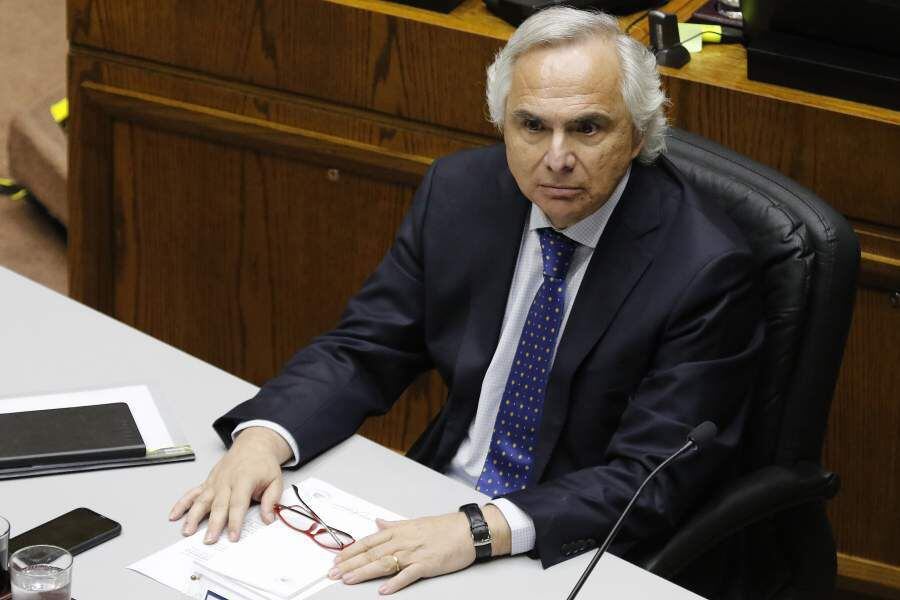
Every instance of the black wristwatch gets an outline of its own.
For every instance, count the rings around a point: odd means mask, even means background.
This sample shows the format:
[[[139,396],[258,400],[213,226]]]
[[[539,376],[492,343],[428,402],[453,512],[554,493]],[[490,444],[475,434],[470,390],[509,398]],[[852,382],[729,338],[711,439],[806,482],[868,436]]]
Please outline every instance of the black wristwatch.
[[[465,514],[469,521],[476,555],[475,562],[482,562],[490,558],[492,553],[492,539],[490,531],[486,521],[480,508],[477,504],[473,503],[461,506],[459,510]]]

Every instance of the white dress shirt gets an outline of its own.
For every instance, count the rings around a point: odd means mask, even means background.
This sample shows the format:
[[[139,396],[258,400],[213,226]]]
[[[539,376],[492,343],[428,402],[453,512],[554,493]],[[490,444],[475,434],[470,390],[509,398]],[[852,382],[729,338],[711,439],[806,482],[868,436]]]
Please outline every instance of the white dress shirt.
[[[521,332],[532,302],[543,280],[543,266],[538,228],[553,227],[548,218],[536,205],[532,203],[529,221],[524,229],[516,266],[510,288],[498,344],[482,383],[476,414],[463,441],[444,474],[475,488],[489,450],[492,432]],[[573,304],[593,252],[608,221],[624,190],[630,175],[630,166],[606,203],[591,215],[568,227],[558,231],[580,244],[575,249],[567,277],[563,319],[560,328],[562,335],[557,338],[553,353],[554,358]],[[535,531],[532,519],[514,504],[502,497],[491,501],[502,513],[511,528],[511,554],[518,554],[530,551],[535,543]],[[287,430],[276,423],[265,420],[250,420],[238,425],[232,433],[232,438],[247,427],[260,426],[271,428],[284,438],[291,448],[294,458],[283,466],[296,466],[300,455],[297,442]]]

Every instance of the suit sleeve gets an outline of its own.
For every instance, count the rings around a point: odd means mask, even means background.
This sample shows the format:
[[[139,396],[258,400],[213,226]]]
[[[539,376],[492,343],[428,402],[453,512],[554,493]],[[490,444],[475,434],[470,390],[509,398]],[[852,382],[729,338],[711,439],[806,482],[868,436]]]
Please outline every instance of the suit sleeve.
[[[762,311],[751,256],[742,252],[731,252],[714,258],[693,277],[667,321],[651,367],[631,397],[601,463],[506,496],[534,519],[537,541],[532,553],[547,567],[601,544],[645,476],[685,442],[687,434],[698,424],[709,419],[718,425],[719,435],[700,452],[692,453],[672,463],[649,484],[625,521],[611,550],[618,555],[626,554],[639,541],[658,540],[672,533],[675,526],[703,494],[732,471],[752,392],[763,335]]]
[[[393,246],[355,297],[350,300],[336,329],[317,338],[293,356],[278,376],[266,383],[255,397],[242,403],[214,422],[213,427],[227,446],[231,445],[233,429],[243,421],[263,419],[279,424],[297,440],[301,456],[297,467],[355,433],[366,416],[386,413],[402,392],[418,375],[432,366],[424,340],[424,298],[421,232],[427,209],[434,166],[427,173],[399,230]]]

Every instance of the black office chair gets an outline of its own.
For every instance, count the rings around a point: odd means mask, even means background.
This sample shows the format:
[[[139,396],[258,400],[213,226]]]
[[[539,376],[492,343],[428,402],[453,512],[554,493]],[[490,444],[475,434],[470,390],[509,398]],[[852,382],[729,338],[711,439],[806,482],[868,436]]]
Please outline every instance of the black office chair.
[[[745,440],[744,474],[688,518],[662,550],[641,561],[646,569],[714,598],[828,599],[833,592],[836,569],[835,545],[824,504],[839,491],[838,475],[823,470],[820,460],[827,419],[852,314],[860,252],[857,236],[844,218],[809,191],[771,169],[698,136],[673,129],[666,155],[701,192],[718,201],[745,233],[762,269],[767,327],[762,372]],[[738,558],[724,569],[728,576],[711,588],[696,583],[711,585],[704,573],[705,565],[723,561],[727,555]]]

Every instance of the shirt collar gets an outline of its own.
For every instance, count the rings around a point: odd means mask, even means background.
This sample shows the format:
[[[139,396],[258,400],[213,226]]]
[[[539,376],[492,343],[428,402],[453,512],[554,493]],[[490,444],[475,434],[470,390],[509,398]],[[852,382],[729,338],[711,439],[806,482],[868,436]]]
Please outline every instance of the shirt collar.
[[[631,168],[630,163],[628,168],[607,201],[597,210],[590,215],[564,229],[556,230],[578,243],[591,248],[595,248],[612,213],[620,199],[629,179]],[[532,203],[530,215],[529,230],[531,231],[546,227],[552,227],[550,220],[536,204]]]

